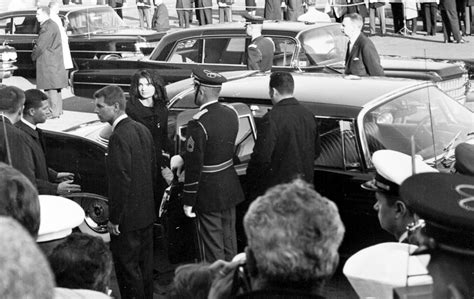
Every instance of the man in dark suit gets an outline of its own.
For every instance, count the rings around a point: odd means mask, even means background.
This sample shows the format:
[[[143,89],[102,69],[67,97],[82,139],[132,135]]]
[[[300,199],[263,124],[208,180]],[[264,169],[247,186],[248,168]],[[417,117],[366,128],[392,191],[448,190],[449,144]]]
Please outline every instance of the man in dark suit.
[[[294,81],[290,73],[282,72],[273,72],[270,77],[269,90],[274,107],[263,118],[258,129],[257,139],[247,169],[247,179],[252,198],[262,194],[270,187],[282,183],[286,183],[298,177],[312,184],[314,173],[314,160],[320,155],[320,140],[316,121],[313,113],[303,106],[293,97]]]
[[[439,7],[440,12],[443,24],[443,28],[444,40],[445,43],[451,42],[458,43],[465,43],[464,39],[462,39],[460,30],[459,26],[459,22],[456,4],[456,0],[440,0]],[[454,40],[451,39],[454,38]]]
[[[48,101],[48,96],[36,88],[25,91],[25,102],[23,112],[23,117],[15,125],[29,136],[32,142],[30,144],[34,159],[36,184],[38,189],[39,194],[66,195],[72,192],[77,192],[81,191],[81,185],[73,184],[74,174],[67,172],[59,172],[47,167],[45,153],[45,147],[41,129],[38,128],[37,125],[45,122],[50,113],[50,109]]]
[[[210,0],[196,0],[195,2],[195,6],[197,18],[199,23],[199,25],[203,25],[212,24],[212,1]]]
[[[349,39],[349,43],[346,56],[345,74],[349,75],[366,76],[384,76],[384,72],[380,62],[380,57],[372,41],[365,36],[361,31],[363,24],[362,18],[359,14],[353,13],[345,16],[342,25],[342,31]]]
[[[153,298],[153,223],[155,219],[154,194],[153,186],[156,176],[155,155],[153,141],[151,134],[145,126],[127,117],[125,113],[125,97],[121,88],[112,84],[95,92],[95,111],[102,122],[108,122],[112,127],[113,132],[109,140],[107,162],[107,169],[109,189],[109,221],[108,226],[111,237],[111,248],[122,298]]]
[[[212,71],[198,68],[193,71],[195,83],[195,103],[200,106],[200,110],[187,125],[186,152],[172,157],[171,168],[180,170],[184,163],[185,171],[184,196],[183,201],[185,214],[189,217],[197,217],[198,244],[202,261],[213,262],[219,259],[230,261],[237,252],[235,206],[245,198],[236,172],[233,166],[235,143],[239,127],[237,112],[217,102],[222,83],[227,80],[221,75]]]

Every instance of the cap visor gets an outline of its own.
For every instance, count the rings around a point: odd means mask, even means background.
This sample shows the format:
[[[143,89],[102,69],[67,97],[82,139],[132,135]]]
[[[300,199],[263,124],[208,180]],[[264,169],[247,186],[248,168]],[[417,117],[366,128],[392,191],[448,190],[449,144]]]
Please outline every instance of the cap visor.
[[[368,181],[362,184],[361,183],[361,188],[366,190],[375,192],[379,191],[381,192],[385,191],[381,189],[376,186],[374,178],[373,180]]]

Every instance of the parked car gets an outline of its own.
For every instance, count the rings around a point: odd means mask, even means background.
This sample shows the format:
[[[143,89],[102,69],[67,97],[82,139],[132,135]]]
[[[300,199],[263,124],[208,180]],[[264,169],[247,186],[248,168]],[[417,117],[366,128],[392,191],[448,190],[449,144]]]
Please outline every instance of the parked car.
[[[59,14],[63,21],[67,22],[67,31],[72,58],[107,59],[128,58],[132,57],[139,58],[151,53],[165,32],[132,28],[125,23],[110,6],[90,6],[70,5],[61,7]],[[0,12],[0,40],[16,48],[18,55],[17,67],[19,68],[17,74],[28,76],[34,74],[35,66],[31,58],[34,42],[37,38],[40,27],[36,17],[36,9],[29,9],[25,10]]]
[[[389,149],[411,154],[411,140],[413,135],[415,152],[427,163],[443,170],[448,169],[454,161],[454,149],[456,145],[467,140],[474,129],[474,113],[447,95],[434,82],[394,78],[378,77],[356,78],[332,74],[294,73],[295,85],[295,97],[313,112],[319,124],[322,148],[321,156],[315,161],[315,189],[337,203],[347,231],[343,251],[352,253],[359,249],[383,240],[393,240],[378,225],[376,213],[372,207],[375,202],[374,194],[359,187],[362,183],[372,178],[374,171],[370,156],[378,149]],[[104,154],[110,127],[96,127],[96,121],[83,121],[80,125],[61,131],[46,131],[49,163],[58,169],[63,164],[65,169],[74,169],[84,180],[84,190],[106,195]],[[241,123],[237,146],[238,158],[234,162],[244,188],[246,182],[245,171],[255,140],[255,131],[262,116],[273,107],[268,92],[269,74],[252,71],[238,71],[222,73],[230,80],[223,85],[220,97],[221,102],[232,104],[240,103]],[[170,100],[169,107],[170,112],[169,125],[176,147],[176,152],[180,152],[184,145],[187,122],[195,112],[193,82],[191,78],[166,86]],[[88,208],[89,211],[103,211],[100,205],[97,209]],[[67,121],[78,118],[70,116]]]
[[[130,76],[138,69],[157,69],[168,83],[188,78],[193,68],[199,65],[205,65],[208,69],[219,71],[247,70],[246,59],[246,50],[250,40],[246,35],[244,23],[235,22],[224,24],[202,26],[171,32],[164,36],[148,59],[140,60],[123,59],[114,61],[78,60],[79,70],[72,75],[75,95],[90,97],[97,88],[110,84],[118,84],[127,92],[129,88]],[[348,40],[342,32],[340,23],[327,23],[307,24],[300,22],[264,22],[262,34],[272,38],[276,47],[273,70],[336,73],[343,73]],[[437,62],[425,59],[410,59],[398,57],[382,57],[381,61],[387,76],[428,80],[432,80],[443,90],[457,100],[464,101],[469,89],[468,73],[462,63],[458,64]]]

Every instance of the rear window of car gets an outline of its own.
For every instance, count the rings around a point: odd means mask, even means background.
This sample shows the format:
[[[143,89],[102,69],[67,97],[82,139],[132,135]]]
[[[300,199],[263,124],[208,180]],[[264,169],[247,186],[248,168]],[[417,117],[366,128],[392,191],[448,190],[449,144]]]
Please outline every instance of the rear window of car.
[[[341,31],[341,27],[336,25],[318,28],[317,28],[303,32],[299,38],[302,45],[301,51],[299,54],[300,67],[311,65],[322,65],[344,61],[347,48],[348,39]]]

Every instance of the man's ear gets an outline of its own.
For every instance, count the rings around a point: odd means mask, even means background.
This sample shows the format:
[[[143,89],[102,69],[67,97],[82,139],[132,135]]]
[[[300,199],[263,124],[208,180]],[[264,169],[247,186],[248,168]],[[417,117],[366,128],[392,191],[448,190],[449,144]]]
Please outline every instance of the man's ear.
[[[396,211],[397,215],[403,216],[406,215],[407,211],[407,209],[406,205],[403,201],[397,200],[395,204],[396,206]]]
[[[30,108],[28,109],[20,109],[20,113],[22,112],[21,110],[23,110],[23,115],[33,116],[35,114],[35,110],[34,108]]]
[[[255,257],[252,250],[247,246],[245,249],[246,257],[246,268],[248,272],[248,274],[252,277],[256,277],[258,273],[258,271]]]

